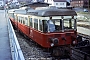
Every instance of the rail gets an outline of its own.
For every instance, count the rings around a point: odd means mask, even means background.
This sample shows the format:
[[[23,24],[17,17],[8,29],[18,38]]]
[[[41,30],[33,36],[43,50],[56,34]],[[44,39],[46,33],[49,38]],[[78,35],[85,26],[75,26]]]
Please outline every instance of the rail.
[[[12,60],[25,60],[21,49],[17,39],[14,31],[11,23],[9,19],[8,20],[8,26],[9,36],[11,49],[12,56]]]
[[[83,33],[78,33],[79,36],[83,36],[81,37],[88,39],[86,40],[90,40],[90,36],[89,35],[81,34]]]
[[[89,49],[90,51],[90,46],[84,46],[84,47],[72,48],[70,49],[72,50],[71,55],[71,60],[90,60],[90,54],[88,53],[90,53]]]

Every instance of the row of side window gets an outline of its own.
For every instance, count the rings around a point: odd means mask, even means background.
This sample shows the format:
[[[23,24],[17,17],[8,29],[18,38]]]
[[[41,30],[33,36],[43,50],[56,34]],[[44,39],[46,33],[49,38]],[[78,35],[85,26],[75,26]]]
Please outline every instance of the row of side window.
[[[21,22],[19,23],[24,24],[33,28],[40,31],[43,31],[43,27],[42,20],[34,18],[29,18],[28,20],[28,17],[22,17],[20,16],[16,17],[15,15],[15,20],[18,20],[18,22]]]
[[[35,19],[30,18],[30,26],[36,29],[37,30],[43,31],[43,27],[42,20],[34,18]]]

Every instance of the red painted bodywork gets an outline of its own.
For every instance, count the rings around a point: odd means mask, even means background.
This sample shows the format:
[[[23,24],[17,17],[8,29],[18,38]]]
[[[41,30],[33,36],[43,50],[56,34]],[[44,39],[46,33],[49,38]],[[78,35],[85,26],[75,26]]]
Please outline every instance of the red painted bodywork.
[[[74,30],[71,31],[61,32],[47,33],[43,33],[34,29],[35,28],[30,28],[30,27],[25,25],[18,22],[15,22],[14,19],[10,18],[10,19],[13,25],[14,23],[15,27],[16,25],[18,29],[30,38],[43,47],[48,48],[52,47],[49,45],[51,44],[49,40],[51,38],[58,38],[59,39],[59,43],[56,45],[54,46],[67,45],[71,44],[73,39],[72,38],[72,37],[76,38],[77,34],[77,32],[76,34]],[[62,40],[62,38],[65,38],[67,40]]]

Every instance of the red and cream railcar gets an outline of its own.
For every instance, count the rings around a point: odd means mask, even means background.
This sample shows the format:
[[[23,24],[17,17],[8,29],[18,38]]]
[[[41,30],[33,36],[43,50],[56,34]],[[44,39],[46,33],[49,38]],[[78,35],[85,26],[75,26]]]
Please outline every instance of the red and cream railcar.
[[[56,46],[62,46],[67,45],[76,44],[77,33],[76,22],[76,17],[77,15],[75,11],[67,9],[56,9],[49,8],[45,9],[38,9],[26,11],[28,12],[25,14],[18,13],[14,12],[15,13],[10,13],[8,14],[12,14],[15,16],[13,17],[14,16],[11,17],[10,15],[9,17],[12,22],[14,21],[14,23],[13,24],[22,32],[37,43],[43,47],[48,48]],[[12,17],[14,18],[12,20]]]

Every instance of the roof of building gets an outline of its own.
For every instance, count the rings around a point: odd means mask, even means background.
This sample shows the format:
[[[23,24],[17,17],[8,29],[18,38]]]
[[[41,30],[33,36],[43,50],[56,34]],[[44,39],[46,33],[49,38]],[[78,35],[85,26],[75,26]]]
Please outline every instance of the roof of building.
[[[26,6],[30,6],[41,7],[45,7],[50,5],[50,4],[42,2],[32,2],[28,4],[23,5]]]

